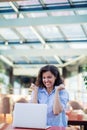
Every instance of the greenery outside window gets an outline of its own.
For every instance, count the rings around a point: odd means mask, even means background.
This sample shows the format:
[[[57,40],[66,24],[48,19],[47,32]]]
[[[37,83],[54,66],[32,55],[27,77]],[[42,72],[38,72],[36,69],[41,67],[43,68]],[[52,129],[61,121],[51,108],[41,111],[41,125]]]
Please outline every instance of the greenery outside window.
[[[83,73],[82,71],[83,75],[84,84],[86,88],[87,90],[87,88],[87,64],[83,66]]]

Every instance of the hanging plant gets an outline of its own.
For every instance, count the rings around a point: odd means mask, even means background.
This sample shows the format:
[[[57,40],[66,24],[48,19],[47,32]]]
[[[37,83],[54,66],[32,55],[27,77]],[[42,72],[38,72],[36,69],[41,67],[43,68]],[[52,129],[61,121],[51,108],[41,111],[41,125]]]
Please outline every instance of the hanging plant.
[[[30,78],[26,77],[23,77],[22,80],[22,87],[25,88],[29,88],[30,86]]]

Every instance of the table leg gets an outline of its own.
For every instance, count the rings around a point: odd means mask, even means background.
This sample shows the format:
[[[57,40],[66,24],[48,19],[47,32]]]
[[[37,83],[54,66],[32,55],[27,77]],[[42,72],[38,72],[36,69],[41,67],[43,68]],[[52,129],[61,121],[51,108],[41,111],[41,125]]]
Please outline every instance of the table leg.
[[[87,130],[87,125],[84,125],[84,129],[82,130]]]

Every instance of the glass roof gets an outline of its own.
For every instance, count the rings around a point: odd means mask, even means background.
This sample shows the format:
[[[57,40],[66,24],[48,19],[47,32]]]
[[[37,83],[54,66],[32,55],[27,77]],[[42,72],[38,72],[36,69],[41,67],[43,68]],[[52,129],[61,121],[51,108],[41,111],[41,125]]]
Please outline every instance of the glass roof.
[[[87,0],[81,1],[83,0],[28,0],[30,1],[24,0],[5,0],[5,2],[1,2],[2,0],[0,2],[0,59],[7,63],[8,65],[13,67],[13,69],[21,67],[27,69],[25,68],[30,68],[38,69],[41,65],[50,64],[54,64],[59,67],[64,67],[68,65],[71,65],[73,61],[74,62],[77,63],[77,60],[82,60],[84,56],[86,61],[87,59]]]

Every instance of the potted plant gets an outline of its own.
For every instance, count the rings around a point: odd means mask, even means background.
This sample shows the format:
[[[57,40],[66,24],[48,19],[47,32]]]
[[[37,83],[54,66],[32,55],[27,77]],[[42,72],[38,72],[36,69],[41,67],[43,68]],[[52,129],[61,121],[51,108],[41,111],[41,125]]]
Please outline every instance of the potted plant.
[[[13,87],[11,83],[10,82],[7,86],[7,89],[9,94],[13,94]]]

